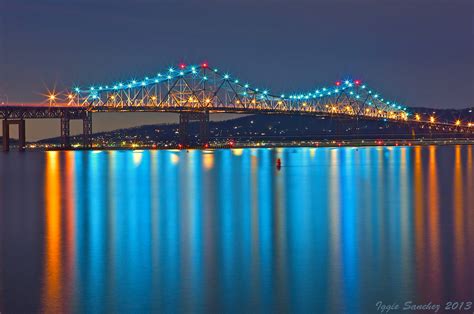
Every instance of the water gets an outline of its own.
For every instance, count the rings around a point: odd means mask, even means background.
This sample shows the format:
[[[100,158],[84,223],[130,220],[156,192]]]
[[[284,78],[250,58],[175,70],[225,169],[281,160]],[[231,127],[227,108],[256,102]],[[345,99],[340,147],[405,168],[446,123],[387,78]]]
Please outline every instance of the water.
[[[0,313],[48,312],[226,312],[375,313],[377,300],[391,305],[395,302],[442,303],[449,301],[474,301],[474,146],[416,147],[241,149],[209,151],[89,151],[8,153],[0,155],[0,240],[1,246]],[[277,157],[283,162],[280,170],[275,167]]]

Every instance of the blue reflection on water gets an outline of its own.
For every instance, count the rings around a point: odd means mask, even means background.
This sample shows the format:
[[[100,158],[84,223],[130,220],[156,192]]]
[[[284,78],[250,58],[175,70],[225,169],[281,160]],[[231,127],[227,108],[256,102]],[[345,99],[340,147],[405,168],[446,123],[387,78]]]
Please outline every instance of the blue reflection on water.
[[[25,187],[30,195],[44,195],[33,199],[25,209],[25,201],[3,195],[0,199],[2,252],[14,252],[19,249],[31,255],[24,264],[18,263],[13,254],[2,254],[2,266],[10,273],[20,274],[26,269],[39,269],[39,275],[26,277],[16,276],[15,281],[31,288],[31,301],[23,303],[13,302],[22,295],[0,289],[1,310],[28,312],[42,310],[89,312],[259,312],[263,311],[341,313],[373,312],[375,301],[402,302],[406,300],[439,302],[473,295],[474,271],[468,266],[474,263],[474,199],[469,189],[474,185],[472,146],[448,147],[300,148],[169,151],[56,152],[32,155],[31,160],[2,156],[1,185],[12,195],[19,194],[2,181],[27,162],[29,169],[40,169],[42,176]],[[34,223],[43,228],[22,228],[23,238],[4,221],[21,221],[16,216],[19,211],[35,219]],[[277,157],[282,160],[281,170],[275,167]],[[12,277],[5,276],[6,285],[13,285]]]

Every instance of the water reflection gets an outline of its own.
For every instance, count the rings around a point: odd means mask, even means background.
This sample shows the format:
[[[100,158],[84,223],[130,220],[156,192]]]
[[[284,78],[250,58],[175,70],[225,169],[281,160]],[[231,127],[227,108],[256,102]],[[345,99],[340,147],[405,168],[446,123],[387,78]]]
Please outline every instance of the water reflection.
[[[62,285],[63,281],[61,277],[63,272],[63,262],[62,250],[61,209],[61,189],[60,166],[58,161],[59,157],[59,152],[52,152],[47,155],[46,163],[45,190],[45,246],[44,274],[43,303],[43,310],[48,313],[51,312],[63,310],[61,302],[63,289]]]
[[[42,259],[30,258],[29,264],[40,264],[39,307],[33,304],[27,310],[49,312],[91,311],[131,312],[155,311],[210,312],[260,312],[264,310],[290,312],[364,313],[373,311],[375,301],[401,302],[405,300],[441,302],[455,297],[462,299],[473,295],[473,236],[474,200],[472,194],[474,184],[472,146],[437,147],[279,149],[249,149],[206,151],[121,151],[99,152],[48,152],[31,162],[44,164],[44,184],[34,185],[42,190],[44,203],[28,210],[44,209],[37,223],[44,225],[44,233],[35,234],[41,241]],[[16,238],[9,228],[1,228],[3,252],[15,246],[27,247],[35,243]],[[14,199],[2,200],[2,227],[19,205]],[[3,291],[4,311],[17,309],[7,291]],[[23,267],[10,262],[13,257],[3,256],[8,268]],[[275,166],[277,157],[283,161],[279,171]],[[9,170],[5,167],[1,171],[4,176]],[[5,164],[19,162],[9,159]],[[36,286],[24,281],[25,286]]]

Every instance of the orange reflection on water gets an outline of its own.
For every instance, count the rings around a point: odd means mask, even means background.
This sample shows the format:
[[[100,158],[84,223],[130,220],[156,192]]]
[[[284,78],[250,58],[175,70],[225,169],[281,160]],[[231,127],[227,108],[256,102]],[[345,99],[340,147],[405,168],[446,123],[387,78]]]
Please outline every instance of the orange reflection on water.
[[[431,291],[428,295],[432,297],[436,300],[440,300],[440,291],[442,279],[442,272],[440,260],[441,259],[440,252],[440,238],[439,234],[440,222],[439,217],[440,213],[439,202],[439,196],[438,175],[437,171],[438,167],[437,162],[437,146],[429,146],[429,153],[428,176],[428,216],[429,234],[428,238],[429,252],[429,279],[426,283]]]
[[[455,287],[459,290],[455,295],[467,297],[464,293],[465,277],[463,270],[466,269],[465,260],[465,243],[464,239],[465,235],[464,223],[465,219],[464,217],[463,188],[463,170],[461,154],[461,145],[456,145],[454,149],[455,150],[454,163],[453,190],[453,206],[454,238],[454,252],[453,259],[455,274]]]
[[[474,169],[473,165],[474,161],[473,150],[474,145],[469,145],[465,148],[467,148],[467,157],[466,182],[467,180],[466,189],[467,193],[466,194],[466,200],[467,204],[471,204],[467,212],[468,216],[466,220],[467,235],[467,239],[474,239],[474,193],[471,192],[474,191]],[[469,241],[467,248],[468,255],[470,260],[474,260],[474,241]]]
[[[423,202],[424,195],[423,174],[422,151],[422,147],[417,145],[414,149],[414,188],[413,195],[415,215],[415,235],[416,257],[416,266],[420,271],[417,272],[418,276],[417,281],[419,286],[419,290],[422,290],[422,284],[424,280],[423,276],[424,272],[422,271],[425,265],[424,252],[424,242],[425,244],[424,235],[424,200]]]
[[[75,194],[74,153],[70,152],[65,153],[65,165],[64,178],[61,177],[61,168],[60,153],[51,151],[46,153],[46,164],[44,197],[45,201],[45,250],[43,276],[42,312],[51,313],[66,312],[65,304],[69,304],[73,289],[74,278],[72,278],[74,273],[75,245]]]
[[[75,189],[75,166],[74,159],[75,153],[71,151],[66,152],[65,169],[65,175],[66,177],[64,181],[65,187],[64,191],[65,203],[65,224],[66,228],[65,233],[65,251],[66,249],[65,263],[66,267],[63,275],[64,279],[68,284],[66,288],[65,295],[63,296],[64,304],[69,303],[65,298],[72,295],[74,279],[72,277],[74,273],[76,244],[75,235],[75,204],[76,200]]]
[[[214,164],[214,153],[204,153],[203,156],[203,160],[204,168],[207,170],[209,170],[213,168]]]
[[[62,290],[61,279],[62,274],[61,251],[62,236],[61,233],[61,200],[60,169],[59,152],[54,151],[46,152],[45,196],[45,246],[44,269],[43,274],[44,278],[43,285],[43,312],[48,313],[54,313],[61,310],[61,294]]]

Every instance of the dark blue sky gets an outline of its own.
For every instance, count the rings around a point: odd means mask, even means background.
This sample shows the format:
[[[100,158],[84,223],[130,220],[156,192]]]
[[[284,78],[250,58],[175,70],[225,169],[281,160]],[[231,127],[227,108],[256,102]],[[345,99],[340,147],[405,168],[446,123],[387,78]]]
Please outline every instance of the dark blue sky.
[[[211,64],[257,86],[265,87],[276,93],[292,91],[306,91],[349,75],[362,79],[386,97],[410,106],[427,106],[441,108],[460,108],[474,105],[474,1],[470,0],[316,0],[202,1],[134,0],[0,0],[1,31],[0,80],[0,94],[14,102],[38,102],[46,88],[56,85],[60,89],[76,84],[88,86],[95,83],[112,82],[153,74],[179,61],[196,62],[207,60]],[[113,116],[101,126],[96,123],[96,129],[122,126],[125,118]],[[133,121],[140,124],[142,115]]]

